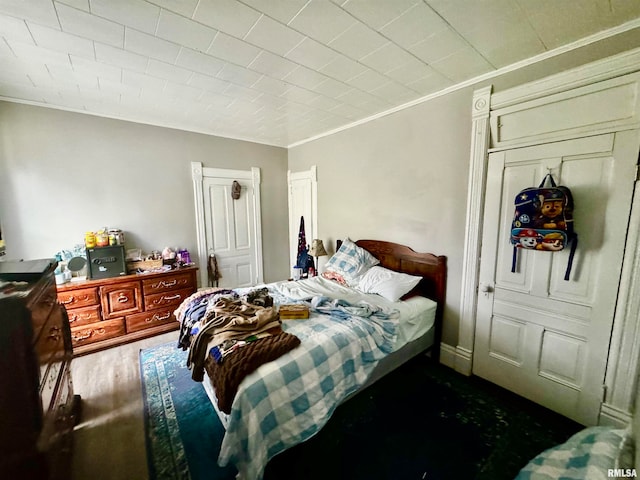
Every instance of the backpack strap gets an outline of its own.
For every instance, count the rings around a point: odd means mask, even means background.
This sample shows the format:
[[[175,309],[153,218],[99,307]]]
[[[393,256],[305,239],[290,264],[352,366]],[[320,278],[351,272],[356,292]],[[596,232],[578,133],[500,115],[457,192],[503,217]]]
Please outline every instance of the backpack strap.
[[[572,243],[568,261],[567,268],[565,272],[564,280],[569,281],[575,252],[577,247],[578,241],[578,235],[574,233],[571,244]]]
[[[556,187],[557,186],[555,181],[550,173],[548,173],[543,179],[538,188],[543,188],[546,182],[547,178],[548,178],[550,183],[552,187]]]
[[[514,273],[515,273],[516,269],[517,257],[518,249],[514,244],[512,258],[511,272]]]

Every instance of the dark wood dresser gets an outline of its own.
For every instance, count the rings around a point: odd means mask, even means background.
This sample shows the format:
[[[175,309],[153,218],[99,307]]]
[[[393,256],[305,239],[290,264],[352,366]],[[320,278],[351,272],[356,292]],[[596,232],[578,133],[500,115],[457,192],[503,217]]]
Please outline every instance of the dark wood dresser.
[[[56,263],[52,259],[26,262],[0,262],[0,479],[56,479],[69,478],[72,446],[73,429],[78,419],[80,398],[74,395],[70,372],[71,361],[73,356],[69,323],[65,309],[57,302],[57,294],[53,273]]]
[[[71,336],[74,354],[79,355],[88,353],[177,329],[179,325],[173,314],[182,301],[197,290],[196,267],[185,267],[158,273],[134,274],[110,278],[72,282],[58,286],[58,301],[67,308],[71,330]]]

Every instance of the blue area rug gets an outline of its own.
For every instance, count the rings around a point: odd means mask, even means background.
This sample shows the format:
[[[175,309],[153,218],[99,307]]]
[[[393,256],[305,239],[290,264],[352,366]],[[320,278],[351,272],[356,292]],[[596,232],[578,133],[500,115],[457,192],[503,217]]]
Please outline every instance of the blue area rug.
[[[465,377],[422,356],[414,359],[338,408],[326,426],[311,439],[275,457],[266,468],[264,480],[333,479],[366,480],[449,480],[453,478],[484,480],[512,480],[528,461],[542,451],[564,441],[582,426],[476,377]],[[150,479],[233,480],[236,473],[234,469],[217,467],[217,458],[224,431],[202,385],[191,380],[190,372],[186,367],[186,354],[172,343],[141,351],[140,356]]]
[[[224,429],[215,412],[201,383],[191,380],[191,373],[186,366],[187,353],[177,348],[175,342],[140,351],[140,358],[147,452],[150,480],[190,480],[209,479],[220,480],[235,479],[236,468],[222,468],[217,465],[217,459],[224,433]]]

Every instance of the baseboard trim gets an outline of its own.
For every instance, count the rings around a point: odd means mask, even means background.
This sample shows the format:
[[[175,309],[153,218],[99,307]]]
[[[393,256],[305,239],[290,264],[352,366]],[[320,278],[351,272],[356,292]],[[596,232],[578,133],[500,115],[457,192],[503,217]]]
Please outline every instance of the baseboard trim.
[[[455,348],[450,345],[444,343],[440,343],[440,363],[450,368],[454,368],[455,364],[455,355],[456,353]]]
[[[471,375],[472,356],[472,352],[460,347],[455,347],[441,342],[440,349],[440,363],[457,371],[467,376]]]
[[[602,403],[598,424],[608,426],[612,426],[620,428],[626,428],[632,421],[632,416],[631,412],[624,411],[612,405],[606,403]]]

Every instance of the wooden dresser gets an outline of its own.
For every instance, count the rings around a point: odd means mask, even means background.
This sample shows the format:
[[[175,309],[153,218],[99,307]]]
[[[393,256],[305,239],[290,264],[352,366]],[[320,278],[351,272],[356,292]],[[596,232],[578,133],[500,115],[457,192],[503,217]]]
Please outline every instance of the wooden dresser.
[[[75,356],[133,341],[180,328],[174,317],[173,312],[182,301],[196,290],[196,267],[187,267],[160,273],[135,274],[111,278],[73,282],[57,286],[58,301],[66,307],[71,327],[71,337]]]
[[[56,290],[53,272],[56,261],[43,260],[30,262],[3,262],[0,266],[0,479],[58,479],[69,478],[72,446],[73,429],[78,419],[80,398],[74,395],[70,372],[71,361],[73,356],[68,318],[65,310],[56,300]],[[27,283],[12,283],[23,280]]]

